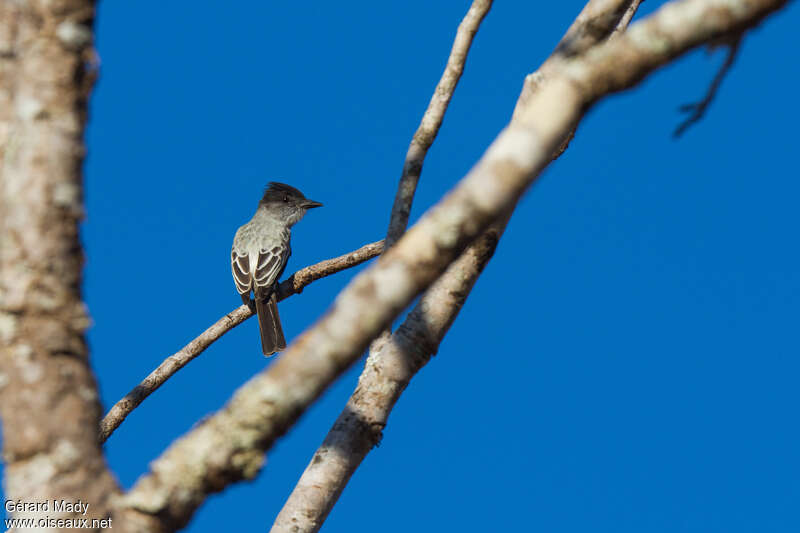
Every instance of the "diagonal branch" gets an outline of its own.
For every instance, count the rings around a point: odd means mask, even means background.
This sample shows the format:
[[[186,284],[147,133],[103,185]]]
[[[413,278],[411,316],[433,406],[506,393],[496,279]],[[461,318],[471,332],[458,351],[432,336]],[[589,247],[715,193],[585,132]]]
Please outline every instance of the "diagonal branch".
[[[151,470],[119,502],[120,506],[155,515],[175,527],[185,524],[207,496],[237,481],[255,476],[263,464],[265,451],[292,425],[306,408],[343,372],[360,357],[370,340],[443,273],[453,260],[500,215],[509,211],[550,161],[553,154],[577,122],[601,97],[632,87],[656,69],[696,47],[730,33],[751,27],[785,4],[786,0],[685,0],[668,3],[655,14],[633,25],[628,31],[577,56],[560,59],[551,71],[549,82],[533,95],[496,139],[466,177],[375,263],[354,278],[337,298],[331,309],[284,352],[275,363],[241,387],[225,407],[172,444],[151,466]]]
[[[409,146],[393,206],[386,238],[387,249],[391,247],[403,234],[407,226],[414,196],[427,152],[436,138],[451,99],[462,74],[473,39],[483,19],[491,8],[492,0],[474,0],[466,15],[460,24],[444,72],[436,87],[433,95]]]
[[[617,35],[625,31],[638,10],[639,7],[644,0],[633,0],[623,15],[616,27],[612,33],[612,37]]]
[[[584,7],[567,31],[557,46],[551,57],[564,56],[568,57],[582,53],[610,36],[614,30],[625,23],[623,21],[632,8],[635,13],[634,3],[638,7],[638,2],[630,0],[590,0]]]
[[[509,219],[504,217],[474,242],[425,293],[419,303],[389,340],[371,351],[357,387],[304,472],[275,521],[271,531],[275,533],[286,531],[309,533],[316,532],[327,517],[352,475],[372,448],[378,443],[391,411],[412,378],[435,354],[449,327],[455,319],[493,251]],[[584,9],[567,33],[585,33],[581,26],[591,20],[615,18],[602,15],[604,9],[614,13],[623,6],[601,0],[593,0]],[[616,27],[608,24],[603,31],[595,34],[596,42],[584,41],[584,45],[591,46],[609,36],[610,32],[625,28],[640,3],[634,0]],[[552,158],[558,158],[565,150],[559,149]],[[589,12],[595,14],[591,18],[584,15]]]
[[[370,354],[355,391],[304,472],[272,526],[271,532],[313,533],[319,530],[352,475],[372,448],[379,442],[391,411],[412,378],[438,350],[439,345],[460,311],[477,279],[492,256],[506,224],[507,218],[483,232],[427,291],[403,323],[377,353]]]
[[[138,385],[114,405],[105,416],[100,425],[100,442],[103,443],[136,407],[167,380],[227,332],[255,314],[248,306],[242,305],[224,316],[176,353],[168,357]],[[319,279],[358,265],[380,254],[383,249],[383,241],[378,241],[364,246],[350,253],[303,268],[281,283],[278,289],[278,300],[280,301],[292,295],[301,293],[305,286]]]
[[[617,33],[625,30],[642,0],[590,0],[584,7],[550,56],[536,71],[526,76],[521,93],[513,111],[512,120],[516,119],[542,84],[546,82],[550,70],[560,59],[581,54]],[[566,150],[574,136],[576,128],[573,128],[553,155],[553,159],[558,158]]]

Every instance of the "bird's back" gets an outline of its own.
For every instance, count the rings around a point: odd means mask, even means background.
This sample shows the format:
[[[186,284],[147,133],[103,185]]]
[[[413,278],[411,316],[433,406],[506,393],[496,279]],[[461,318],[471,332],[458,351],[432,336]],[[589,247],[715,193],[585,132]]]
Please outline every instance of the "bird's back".
[[[248,287],[243,283],[239,283],[240,276],[234,274],[240,294],[243,290],[258,288],[269,289],[283,270],[289,255],[290,228],[284,223],[270,216],[265,210],[259,209],[250,221],[238,229],[235,235],[232,248],[232,259],[236,262],[238,256],[241,273],[255,282],[255,287],[250,282]]]

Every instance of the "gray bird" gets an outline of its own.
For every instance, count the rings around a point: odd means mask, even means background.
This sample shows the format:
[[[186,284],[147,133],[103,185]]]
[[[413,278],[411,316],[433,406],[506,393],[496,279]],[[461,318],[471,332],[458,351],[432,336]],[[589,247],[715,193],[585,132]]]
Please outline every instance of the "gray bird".
[[[263,355],[269,356],[285,348],[286,344],[277,309],[277,284],[291,254],[290,238],[292,226],[300,220],[310,208],[321,207],[321,203],[307,199],[298,189],[282,183],[270,182],[252,219],[238,229],[235,235],[231,252],[232,271],[237,290],[246,305],[250,305],[250,292],[254,296],[260,331]]]

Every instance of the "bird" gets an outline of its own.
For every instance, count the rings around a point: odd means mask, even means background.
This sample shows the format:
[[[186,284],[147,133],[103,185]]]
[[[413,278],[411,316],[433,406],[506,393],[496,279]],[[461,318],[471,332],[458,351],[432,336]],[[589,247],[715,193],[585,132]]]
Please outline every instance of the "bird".
[[[269,182],[253,217],[236,231],[231,251],[231,267],[236,288],[245,305],[251,306],[250,295],[253,295],[259,326],[263,354],[267,357],[286,348],[286,343],[277,308],[277,285],[291,254],[291,227],[302,219],[309,209],[321,207],[322,203],[307,199],[301,191],[285,183]]]

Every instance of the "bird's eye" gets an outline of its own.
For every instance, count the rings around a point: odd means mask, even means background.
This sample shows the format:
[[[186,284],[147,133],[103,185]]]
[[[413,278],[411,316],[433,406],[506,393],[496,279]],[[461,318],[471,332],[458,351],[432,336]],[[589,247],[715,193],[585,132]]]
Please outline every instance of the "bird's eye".
[[[289,200],[288,195],[284,195],[283,200],[284,203],[288,203]]]

